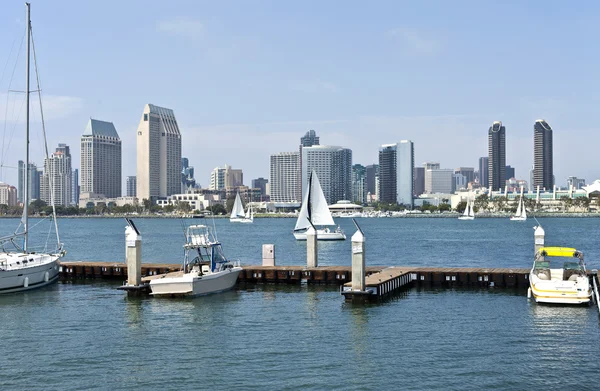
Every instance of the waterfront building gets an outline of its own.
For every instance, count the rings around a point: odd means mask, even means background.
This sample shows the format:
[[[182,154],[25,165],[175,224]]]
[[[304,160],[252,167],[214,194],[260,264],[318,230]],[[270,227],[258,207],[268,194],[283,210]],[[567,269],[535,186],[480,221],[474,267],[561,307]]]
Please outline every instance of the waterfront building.
[[[467,177],[465,175],[458,173],[455,172],[452,177],[453,179],[453,184],[451,193],[453,193],[458,190],[467,188],[469,181],[467,181]]]
[[[181,192],[181,134],[173,110],[153,105],[148,103],[145,107],[137,129],[137,173],[136,177],[137,185],[136,195],[140,199],[154,199],[162,197]]]
[[[456,174],[460,174],[464,176],[466,181],[465,187],[469,182],[473,182],[475,179],[475,171],[474,167],[459,167],[454,170],[455,175]]]
[[[309,147],[302,147],[301,164],[301,175],[302,194],[305,193],[310,174],[314,170],[318,177],[326,199],[329,205],[333,204],[340,200],[346,200],[352,196],[351,186],[352,158],[352,152],[350,149],[334,146],[313,145]]]
[[[243,173],[241,169],[234,169],[226,164],[222,167],[216,167],[211,173],[209,189],[214,190],[225,190],[226,188],[243,186]]]
[[[508,180],[512,178],[516,178],[515,173],[515,168],[510,165],[507,165],[505,169],[506,175],[506,180]]]
[[[261,194],[261,198],[264,200],[269,194],[268,195],[267,188],[268,180],[264,178],[260,177],[261,178],[253,179],[251,182],[252,188],[256,188],[260,189]]]
[[[16,206],[18,202],[17,197],[17,190],[14,186],[1,182],[0,183],[0,205]]]
[[[553,169],[553,133],[552,129],[545,120],[541,119],[535,122],[534,127],[534,171],[533,180],[534,189],[538,186],[543,189],[552,189],[554,184]]]
[[[188,158],[183,157],[182,160],[181,184],[182,192],[188,191],[188,189],[196,187],[196,182],[194,178],[194,166],[189,166],[189,162]]]
[[[44,171],[40,183],[40,191],[41,199],[49,205],[50,205],[53,197],[55,206],[68,206],[71,204],[72,194],[71,188],[72,184],[72,173],[70,148],[65,144],[59,144],[55,151],[50,157],[45,159],[44,164]]]
[[[29,175],[29,181],[28,185],[29,199],[31,201],[38,199],[40,199],[40,184],[41,174],[37,167],[35,163],[28,163]],[[17,201],[21,204],[23,201],[24,197],[23,197],[25,189],[25,165],[23,161],[19,159],[18,164],[18,173],[17,196]]]
[[[115,206],[122,207],[126,205],[137,206],[139,202],[137,198],[128,196],[124,197],[107,198],[102,194],[91,193],[85,192],[81,192],[78,202],[78,207],[86,209],[89,208],[93,208],[99,204],[103,204],[106,206]]]
[[[497,190],[505,186],[506,174],[506,165],[505,128],[500,121],[495,121],[489,129],[488,134],[488,188],[492,188],[493,190]]]
[[[282,152],[270,155],[270,176],[269,180],[270,186],[270,201],[277,203],[294,203],[301,202],[302,197],[301,193],[300,174],[300,156],[299,152]]]
[[[394,144],[385,144],[380,147],[379,154],[379,200],[388,203],[392,203],[405,204],[412,208],[413,204],[414,184],[414,143],[406,139]]]
[[[363,204],[367,203],[367,197],[366,174],[366,170],[365,166],[358,164],[354,164],[352,167],[352,201],[362,205]]]
[[[129,197],[137,197],[136,190],[137,192],[137,183],[136,176],[127,176],[126,181],[126,196]]]
[[[444,193],[452,193],[454,188],[453,178],[454,172],[452,169],[425,169],[425,194]]]
[[[567,184],[569,189],[573,188],[574,189],[581,189],[586,186],[586,184],[585,179],[576,177],[574,176],[569,176],[567,180]]]
[[[72,175],[72,190],[71,205],[78,205],[80,193],[79,174],[79,169],[74,169]]]
[[[489,185],[489,158],[487,157],[480,157],[479,160],[479,181],[480,185],[484,187],[488,187]]]
[[[112,122],[103,121],[90,118],[81,139],[81,193],[91,193],[102,194],[109,198],[115,198],[122,196],[122,181],[121,177],[122,165],[122,151],[121,140]],[[79,197],[76,198],[78,203]]]
[[[365,178],[366,182],[367,192],[374,196],[376,193],[376,179],[379,175],[379,164],[372,164],[365,167]]]
[[[414,196],[417,197],[425,192],[425,168],[423,167],[416,167],[415,166],[413,175],[414,179]]]

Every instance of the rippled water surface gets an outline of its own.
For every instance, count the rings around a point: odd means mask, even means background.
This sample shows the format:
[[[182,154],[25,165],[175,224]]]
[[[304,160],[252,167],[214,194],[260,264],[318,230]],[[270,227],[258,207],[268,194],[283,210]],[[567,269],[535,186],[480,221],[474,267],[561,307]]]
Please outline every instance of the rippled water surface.
[[[184,300],[152,299],[127,299],[112,283],[91,283],[63,284],[24,293],[0,296],[0,389],[112,389],[212,389],[312,389],[369,390],[373,389],[460,390],[597,389],[600,366],[599,318],[596,307],[539,306],[526,300],[525,292],[500,289],[477,290],[413,289],[380,305],[357,306],[344,303],[336,287],[312,286],[243,286],[223,294]],[[367,237],[367,262],[372,265],[421,265],[529,267],[531,262],[534,221],[518,223],[502,219],[481,219],[470,222],[426,218],[417,219],[358,219]],[[275,243],[278,264],[304,264],[305,246],[292,238],[293,219],[257,219],[253,225],[234,225],[225,220],[214,221],[227,254],[247,264],[260,262],[261,243]],[[62,219],[61,236],[69,252],[66,260],[122,261],[124,257],[124,221],[119,219]],[[547,244],[575,246],[585,252],[588,268],[600,267],[599,219],[540,219],[547,233]],[[143,236],[144,261],[177,263],[181,260],[183,234],[179,220],[136,219]],[[319,244],[321,265],[350,265],[350,241]],[[16,220],[0,220],[0,235],[15,228]],[[340,220],[349,237],[354,231],[350,220]]]

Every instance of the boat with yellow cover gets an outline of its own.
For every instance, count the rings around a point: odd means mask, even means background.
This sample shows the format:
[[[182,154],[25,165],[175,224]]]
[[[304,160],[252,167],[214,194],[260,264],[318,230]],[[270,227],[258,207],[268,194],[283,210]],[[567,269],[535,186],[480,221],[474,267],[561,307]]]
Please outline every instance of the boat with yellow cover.
[[[576,304],[590,303],[592,290],[585,266],[583,253],[573,248],[559,247],[543,247],[536,252],[533,266],[529,275],[530,286],[528,297],[532,296],[537,303]]]

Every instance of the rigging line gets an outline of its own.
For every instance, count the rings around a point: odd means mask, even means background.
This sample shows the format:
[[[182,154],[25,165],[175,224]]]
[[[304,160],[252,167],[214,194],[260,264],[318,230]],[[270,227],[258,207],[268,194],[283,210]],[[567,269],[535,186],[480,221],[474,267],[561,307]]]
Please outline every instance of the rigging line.
[[[40,77],[38,68],[37,63],[37,59],[35,47],[33,29],[30,23],[29,29],[30,29],[32,49],[33,53],[34,61],[34,66],[36,78],[41,119],[44,142],[46,156],[47,160],[49,157],[47,139],[45,125],[42,102]],[[57,245],[60,245],[60,240],[57,221],[56,216],[56,211],[54,199],[54,191],[52,175],[49,175],[50,198],[52,209],[52,214],[56,233]]]
[[[18,124],[18,120],[23,110],[25,103],[25,98],[23,98],[18,114],[14,122],[14,127],[13,125],[12,130],[8,139],[8,145],[4,149],[5,140],[4,140],[6,132],[6,126],[3,134],[3,141],[2,156],[0,160],[0,164],[4,164],[6,158],[14,135]],[[14,119],[14,115],[16,103],[13,106],[13,112],[12,116]],[[5,117],[5,126],[6,122],[7,115]],[[8,97],[7,99],[7,108],[8,106]]]
[[[17,38],[18,35],[15,35],[12,43],[11,48],[7,57],[7,59],[5,65],[3,69],[2,74],[0,77],[0,85],[2,85],[7,67],[13,52],[14,48]]]

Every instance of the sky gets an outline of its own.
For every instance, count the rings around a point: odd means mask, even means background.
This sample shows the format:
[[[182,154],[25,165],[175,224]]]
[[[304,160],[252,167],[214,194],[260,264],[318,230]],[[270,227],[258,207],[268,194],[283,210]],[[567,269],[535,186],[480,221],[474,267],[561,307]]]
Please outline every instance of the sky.
[[[576,7],[565,1],[347,1],[112,1],[32,0],[32,20],[49,146],[53,151],[59,142],[70,144],[74,169],[80,166],[79,140],[90,117],[114,123],[123,143],[123,178],[136,174],[136,131],[145,104],[150,103],[174,110],[182,135],[182,153],[195,168],[196,182],[207,188],[212,168],[226,164],[243,169],[245,184],[250,185],[253,178],[269,176],[269,155],[279,152],[297,151],[301,135],[314,128],[322,145],[336,145],[353,149],[353,164],[377,164],[379,146],[407,139],[414,141],[416,167],[427,161],[441,162],[441,168],[474,167],[488,153],[487,132],[493,121],[502,121],[506,128],[506,163],[516,168],[516,178],[528,180],[533,160],[533,125],[536,119],[545,118],[554,131],[554,171],[557,185],[564,185],[568,176],[585,177],[588,183],[600,178],[599,166],[594,163],[600,137],[600,125],[592,119],[600,100],[600,52],[595,45],[600,34],[600,2],[578,1]],[[24,157],[23,94],[7,91],[24,89],[24,55],[25,9],[23,1],[2,0],[0,19],[0,125],[2,132],[0,181],[16,185],[16,162]],[[31,161],[43,166],[39,102],[32,100]]]

